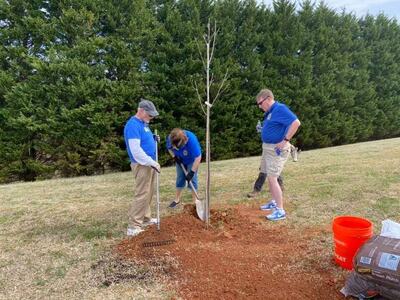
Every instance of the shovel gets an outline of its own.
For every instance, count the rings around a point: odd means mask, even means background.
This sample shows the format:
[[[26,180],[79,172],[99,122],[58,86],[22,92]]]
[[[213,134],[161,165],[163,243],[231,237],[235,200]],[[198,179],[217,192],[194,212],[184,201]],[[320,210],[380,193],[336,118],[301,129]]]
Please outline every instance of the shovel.
[[[189,181],[190,186],[195,195],[196,199],[195,201],[196,211],[198,216],[200,220],[205,221],[206,219],[206,214],[204,206],[204,202],[201,200],[200,199],[196,190],[193,185],[192,181]],[[185,177],[188,173],[186,169],[183,164],[184,163],[179,163],[185,175]]]

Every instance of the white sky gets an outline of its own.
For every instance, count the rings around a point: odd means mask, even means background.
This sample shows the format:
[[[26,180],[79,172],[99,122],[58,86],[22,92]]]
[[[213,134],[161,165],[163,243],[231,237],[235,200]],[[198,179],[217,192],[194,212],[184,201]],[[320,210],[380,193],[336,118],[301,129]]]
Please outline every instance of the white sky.
[[[400,22],[400,0],[325,0],[324,2],[330,7],[340,12],[345,8],[346,12],[353,12],[360,17],[365,15],[368,13],[375,16],[382,12],[387,16],[391,18],[395,18]],[[267,5],[271,5],[274,0],[259,0]],[[319,0],[315,0],[316,3],[320,2]],[[296,3],[301,2],[297,0]]]

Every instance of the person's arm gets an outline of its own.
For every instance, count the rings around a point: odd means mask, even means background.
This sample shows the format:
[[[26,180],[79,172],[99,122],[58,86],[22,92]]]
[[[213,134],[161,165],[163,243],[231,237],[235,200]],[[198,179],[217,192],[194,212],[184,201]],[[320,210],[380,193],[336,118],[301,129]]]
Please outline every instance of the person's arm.
[[[201,155],[197,157],[196,158],[193,164],[191,169],[193,172],[197,172],[198,169],[201,162]]]
[[[133,156],[136,161],[141,165],[150,166],[156,168],[159,173],[160,168],[160,165],[154,160],[144,152],[140,145],[140,140],[138,139],[129,139],[128,142],[129,145],[129,149]]]
[[[289,140],[294,136],[301,124],[299,120],[297,118],[290,126],[286,134],[285,139],[288,140]]]
[[[189,170],[186,176],[186,179],[188,182],[192,180],[193,177],[197,171],[201,161],[201,155],[197,157],[196,158],[194,162],[190,171]]]
[[[300,126],[301,124],[299,120],[297,119],[294,121],[293,121],[289,127],[285,137],[284,138],[281,142],[276,145],[277,148],[282,149],[290,140],[295,134]]]
[[[190,144],[189,148],[191,153],[195,158],[194,162],[193,163],[191,171],[196,172],[197,172],[198,169],[201,162],[202,155],[201,154],[201,147],[199,142],[195,134],[191,133],[190,134],[190,135],[188,143],[190,143]]]

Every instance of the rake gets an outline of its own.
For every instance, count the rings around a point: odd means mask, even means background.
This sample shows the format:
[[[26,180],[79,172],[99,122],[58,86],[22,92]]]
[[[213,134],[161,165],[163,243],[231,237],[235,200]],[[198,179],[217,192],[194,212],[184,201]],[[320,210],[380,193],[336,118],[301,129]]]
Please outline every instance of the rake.
[[[168,240],[154,241],[144,242],[142,243],[142,247],[157,247],[171,244],[175,242],[175,240],[174,239],[170,239]]]

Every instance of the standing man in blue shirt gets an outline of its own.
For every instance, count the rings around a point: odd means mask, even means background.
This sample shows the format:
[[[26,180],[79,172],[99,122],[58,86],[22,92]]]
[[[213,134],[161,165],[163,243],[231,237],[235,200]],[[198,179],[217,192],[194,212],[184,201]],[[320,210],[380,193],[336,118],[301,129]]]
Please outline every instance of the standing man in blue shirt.
[[[201,160],[201,146],[195,134],[187,130],[183,130],[175,127],[167,138],[167,149],[173,156],[176,163],[176,170],[177,174],[176,181],[176,198],[169,206],[169,208],[176,208],[180,202],[181,194],[187,183],[189,188],[191,189],[189,182],[191,181],[197,192],[198,188],[198,182],[197,173]],[[192,195],[193,203],[195,203],[196,195],[192,190]],[[181,164],[185,167],[187,174],[186,176],[183,170]]]
[[[286,218],[286,214],[283,205],[282,191],[277,180],[282,171],[285,164],[290,154],[290,140],[295,134],[301,124],[296,115],[285,105],[274,100],[274,96],[270,89],[262,89],[256,97],[258,107],[265,112],[264,120],[261,134],[263,151],[262,154],[261,172],[266,173],[270,192],[272,196],[272,200],[259,208],[262,210],[273,210],[271,214],[267,215],[266,218],[273,221],[281,220]]]
[[[151,211],[150,206],[154,191],[156,172],[160,173],[160,166],[156,160],[156,146],[155,137],[149,127],[150,120],[159,115],[153,103],[149,100],[141,99],[136,115],[129,119],[124,128],[124,137],[128,154],[131,162],[131,167],[135,181],[134,194],[134,198],[128,214],[128,221],[127,236],[135,236],[142,232],[146,226],[157,223],[157,219],[151,217]]]

